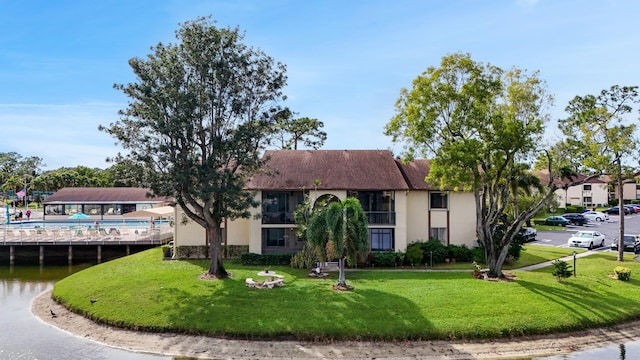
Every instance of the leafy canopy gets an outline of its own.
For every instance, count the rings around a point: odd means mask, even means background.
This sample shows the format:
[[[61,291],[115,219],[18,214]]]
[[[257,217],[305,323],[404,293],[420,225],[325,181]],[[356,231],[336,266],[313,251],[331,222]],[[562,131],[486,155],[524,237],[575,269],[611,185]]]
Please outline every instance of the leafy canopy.
[[[146,59],[134,58],[128,61],[138,81],[114,86],[131,99],[126,109],[120,111],[121,119],[101,129],[115,137],[129,153],[118,157],[119,162],[126,158],[147,168],[151,188],[156,195],[173,196],[189,218],[206,229],[208,242],[211,246],[212,271],[222,275],[224,270],[218,267],[220,225],[223,220],[250,216],[249,208],[259,205],[251,193],[243,191],[244,184],[262,165],[261,152],[273,136],[274,120],[282,110],[278,104],[285,99],[281,91],[286,84],[285,67],[260,51],[242,44],[243,37],[238,28],[217,28],[209,18],[199,18],[182,24],[176,32],[177,44],[157,44]]]

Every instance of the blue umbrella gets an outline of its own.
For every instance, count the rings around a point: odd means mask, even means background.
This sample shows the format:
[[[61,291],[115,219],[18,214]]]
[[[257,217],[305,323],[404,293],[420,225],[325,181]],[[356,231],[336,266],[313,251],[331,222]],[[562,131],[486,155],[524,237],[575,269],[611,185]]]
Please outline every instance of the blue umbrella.
[[[69,219],[85,219],[89,218],[89,215],[87,215],[81,212],[79,212],[70,216]]]

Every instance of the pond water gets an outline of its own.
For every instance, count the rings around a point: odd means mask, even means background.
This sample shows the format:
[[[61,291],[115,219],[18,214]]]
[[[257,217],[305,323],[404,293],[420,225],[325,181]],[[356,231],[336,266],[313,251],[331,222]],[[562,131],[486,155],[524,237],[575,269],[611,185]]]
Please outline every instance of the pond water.
[[[45,323],[33,315],[30,308],[32,300],[40,293],[53,287],[54,282],[89,265],[48,267],[18,267],[4,266],[0,267],[0,308],[3,312],[0,316],[0,359],[4,360],[23,359],[31,360],[40,359],[55,359],[76,360],[99,359],[148,360],[169,359],[173,358],[147,354],[135,353],[113,348],[77,337],[53,327]]]
[[[631,360],[640,358],[640,341],[625,343],[627,344],[614,345],[602,348],[587,351],[577,352],[562,356],[558,356],[538,358],[536,360],[589,360]]]

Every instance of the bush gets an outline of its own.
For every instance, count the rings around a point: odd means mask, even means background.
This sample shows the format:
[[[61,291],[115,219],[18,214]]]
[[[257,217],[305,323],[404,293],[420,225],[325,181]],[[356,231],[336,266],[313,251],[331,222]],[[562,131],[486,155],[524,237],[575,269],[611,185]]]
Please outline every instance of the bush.
[[[245,253],[240,256],[240,263],[244,265],[290,265],[291,263],[292,254],[265,254]]]
[[[619,266],[618,266],[614,268],[614,270],[615,274],[619,280],[626,281],[630,280],[631,274],[631,273],[630,269],[625,267]]]
[[[413,243],[409,245],[408,244],[405,256],[406,261],[409,265],[414,266],[423,264],[424,254],[423,250],[421,248],[421,243]]]
[[[445,258],[449,257],[449,252],[446,245],[444,245],[441,241],[437,239],[431,238],[429,241],[420,243],[423,251],[424,257],[422,262],[429,265],[432,259],[433,264],[444,263]]]
[[[565,261],[559,260],[554,260],[552,263],[552,275],[557,276],[559,282],[562,278],[564,278],[571,277],[572,273],[571,268]]]
[[[565,209],[564,213],[580,213],[584,212],[585,208],[584,206],[572,205],[567,205]]]
[[[381,267],[394,267],[402,265],[404,261],[404,254],[400,252],[388,251],[377,251],[371,253],[370,260],[370,266]]]
[[[484,264],[486,263],[484,248],[480,247],[475,248],[471,249],[473,258],[473,261]]]
[[[470,262],[474,260],[473,251],[465,245],[448,245],[448,249],[450,257],[454,259],[458,262]]]
[[[297,253],[291,257],[290,265],[294,268],[301,269],[310,269],[314,267],[316,261],[320,260],[319,259],[314,248],[305,244],[302,250]]]

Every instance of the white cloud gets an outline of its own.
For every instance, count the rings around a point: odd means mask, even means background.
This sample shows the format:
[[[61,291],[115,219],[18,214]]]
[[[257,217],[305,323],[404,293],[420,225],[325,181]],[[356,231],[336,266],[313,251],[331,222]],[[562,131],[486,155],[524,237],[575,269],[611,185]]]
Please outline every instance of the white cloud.
[[[106,157],[114,156],[120,149],[114,145],[115,140],[109,135],[98,130],[99,125],[107,126],[112,122],[117,120],[117,112],[120,105],[111,103],[84,103],[63,105],[45,104],[0,104],[0,122],[2,126],[2,132],[8,136],[3,137],[0,147],[2,152],[14,151],[24,156],[36,156],[42,158],[47,170],[62,167],[71,167],[80,165],[103,168],[110,166],[104,162]]]

